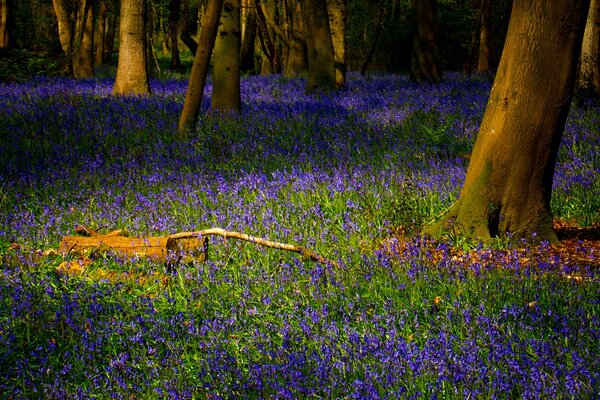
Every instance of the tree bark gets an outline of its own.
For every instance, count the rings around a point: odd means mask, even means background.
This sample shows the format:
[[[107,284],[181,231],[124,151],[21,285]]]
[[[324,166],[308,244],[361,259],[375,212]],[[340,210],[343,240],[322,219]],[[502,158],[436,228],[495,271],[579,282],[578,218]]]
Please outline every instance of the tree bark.
[[[210,0],[203,18],[202,25],[202,30],[189,81],[183,108],[178,124],[178,138],[184,138],[189,130],[193,129],[197,121],[201,104],[211,56],[217,34],[221,11],[223,4],[223,0]]]
[[[182,41],[190,51],[193,57],[195,55],[197,50],[198,44],[193,37],[197,32],[198,28],[196,18],[198,16],[200,7],[199,5],[194,8],[190,6],[189,1],[184,1],[183,12],[182,25],[180,37]]]
[[[114,48],[116,28],[116,23],[117,19],[116,16],[116,12],[113,4],[108,12],[107,17],[106,30],[105,34],[104,49],[104,61],[111,60]]]
[[[11,42],[11,22],[12,4],[12,0],[0,0],[0,49],[9,49]]]
[[[413,24],[413,31],[411,65],[411,79],[418,82],[437,82],[441,81],[442,75],[438,57],[437,44],[437,13],[436,0],[412,0]]]
[[[169,15],[168,19],[169,27],[169,33],[171,52],[171,60],[170,65],[171,69],[176,70],[180,70],[182,67],[179,50],[178,44],[179,34],[178,30],[179,26],[179,22],[181,15],[181,0],[170,0],[169,5]]]
[[[578,87],[584,90],[593,90],[595,93],[600,94],[600,0],[592,0],[590,6],[584,36],[580,64]]]
[[[327,0],[327,8],[329,15],[329,19],[334,55],[336,84],[339,89],[346,86],[346,34],[347,0]]]
[[[490,53],[491,39],[492,37],[491,32],[492,0],[481,0],[479,31],[479,48],[478,55],[477,72],[482,73],[488,72],[490,68]]]
[[[246,0],[246,7],[248,7],[245,17],[245,22],[243,30],[241,51],[240,56],[240,71],[244,73],[251,73],[255,71],[254,51],[257,27],[256,15],[256,11],[253,4],[248,0]]]
[[[73,28],[72,21],[70,17],[70,11],[67,7],[65,0],[53,0],[54,10],[57,18],[58,34],[61,47],[65,56],[64,71],[67,75],[72,75],[73,71],[72,58],[73,34]]]
[[[119,38],[119,48],[118,63],[115,83],[113,89],[113,94],[118,95],[144,95],[150,93],[147,64],[146,51],[146,0],[121,0]]]
[[[98,11],[98,15],[96,27],[95,46],[95,65],[100,66],[104,64],[105,43],[106,29],[107,5],[105,1],[100,1]]]
[[[240,68],[239,64],[240,56],[240,0],[225,0],[221,11],[219,27],[214,46],[212,81],[213,87],[211,107],[216,110],[228,112],[239,112],[241,108],[240,81]]]
[[[308,92],[314,92],[320,90],[336,89],[336,79],[334,53],[327,8],[327,2],[320,0],[300,0],[305,31],[308,54],[308,75],[306,87]]]
[[[77,16],[75,34],[75,41],[73,45],[73,74],[75,78],[91,78],[94,74],[94,60],[93,47],[94,25],[94,0],[82,0],[78,9]]]
[[[438,235],[451,227],[465,235],[482,239],[501,236],[510,233],[513,237],[533,241],[541,240],[558,241],[553,229],[550,205],[553,176],[560,141],[571,102],[589,0],[515,0],[510,21],[506,42],[486,110],[470,160],[465,181],[459,199],[440,222],[424,229],[425,233]]]

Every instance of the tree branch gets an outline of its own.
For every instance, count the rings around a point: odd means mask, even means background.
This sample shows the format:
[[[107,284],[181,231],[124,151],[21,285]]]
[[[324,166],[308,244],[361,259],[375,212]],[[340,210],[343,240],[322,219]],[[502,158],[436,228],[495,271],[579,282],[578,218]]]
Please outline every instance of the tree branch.
[[[173,234],[168,236],[169,239],[186,239],[214,235],[220,236],[226,238],[234,238],[267,247],[295,252],[300,254],[304,257],[313,261],[338,267],[337,263],[321,256],[317,254],[313,251],[297,245],[282,243],[265,239],[234,231],[228,231],[221,228],[209,228],[203,230],[188,232],[182,232]]]

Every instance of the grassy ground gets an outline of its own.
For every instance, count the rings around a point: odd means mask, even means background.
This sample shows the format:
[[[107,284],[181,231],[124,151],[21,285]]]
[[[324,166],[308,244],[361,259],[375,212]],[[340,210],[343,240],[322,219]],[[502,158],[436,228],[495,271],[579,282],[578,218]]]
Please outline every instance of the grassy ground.
[[[39,77],[23,83],[0,84],[0,252],[4,267],[0,272],[0,395],[9,398],[536,398],[596,398],[600,390],[600,335],[598,254],[588,253],[586,260],[525,255],[500,242],[500,254],[455,237],[436,244],[409,235],[413,229],[435,218],[456,199],[491,84],[488,79],[449,75],[441,85],[414,85],[405,76],[377,75],[366,77],[350,75],[347,90],[318,97],[306,96],[303,82],[276,76],[244,78],[242,115],[224,117],[203,112],[195,134],[183,143],[173,138],[187,83],[181,80],[153,81],[150,98],[112,98],[110,79],[80,81]],[[57,247],[62,237],[73,232],[77,224],[100,230],[124,229],[137,236],[161,235],[216,226],[303,246],[339,263],[338,268],[301,259],[296,254],[267,249],[243,242],[211,238],[209,262],[182,265],[170,273],[153,261],[97,256],[80,277],[57,273],[62,256],[43,256],[42,251]],[[599,108],[583,99],[571,110],[556,172],[552,204],[555,216],[587,227],[600,222]],[[143,282],[97,280],[106,271],[166,276],[164,280]],[[450,245],[475,251],[458,256]],[[408,239],[393,238],[399,230],[408,230]]]

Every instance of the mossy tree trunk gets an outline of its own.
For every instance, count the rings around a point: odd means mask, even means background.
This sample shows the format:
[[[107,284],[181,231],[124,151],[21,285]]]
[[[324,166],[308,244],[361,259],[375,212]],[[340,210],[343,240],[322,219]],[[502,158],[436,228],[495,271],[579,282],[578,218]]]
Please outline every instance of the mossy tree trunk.
[[[216,110],[231,112],[239,112],[241,108],[240,81],[240,47],[241,43],[240,38],[241,29],[240,24],[240,0],[225,0],[221,11],[219,27],[214,46],[214,63],[212,77],[213,89],[211,107]]]
[[[557,237],[553,230],[550,203],[554,169],[560,142],[572,97],[589,0],[515,0],[505,46],[467,172],[466,179],[458,200],[442,220],[424,229],[425,233],[437,235],[452,225],[454,229],[468,236],[485,239],[509,233],[518,238],[541,240],[556,241]]]
[[[117,70],[113,93],[120,95],[141,95],[150,93],[148,78],[148,74],[146,52],[146,0],[122,0],[121,3],[119,37],[119,50]]]

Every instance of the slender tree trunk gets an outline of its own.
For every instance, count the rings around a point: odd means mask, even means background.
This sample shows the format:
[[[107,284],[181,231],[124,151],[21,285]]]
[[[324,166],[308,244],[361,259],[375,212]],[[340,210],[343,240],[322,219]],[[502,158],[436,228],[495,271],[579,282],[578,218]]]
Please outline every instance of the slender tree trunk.
[[[327,0],[327,8],[329,16],[329,20],[334,54],[336,84],[339,89],[346,85],[346,32],[347,0]]]
[[[586,16],[590,0],[515,0],[505,45],[486,110],[472,154],[465,181],[459,199],[440,222],[425,229],[426,233],[439,234],[450,227],[469,236],[485,239],[511,233],[517,238],[544,240],[556,241],[558,236],[553,232],[550,205],[554,169],[560,142],[572,97]]]
[[[223,0],[209,0],[207,8],[202,21],[202,30],[188,85],[185,101],[178,125],[178,134],[179,138],[184,138],[189,130],[193,129],[197,121],[201,104],[212,52],[218,29]]]
[[[94,76],[94,62],[93,45],[94,27],[93,0],[82,0],[77,15],[76,29],[75,36],[76,40],[73,46],[73,75],[77,78],[89,78]]]
[[[412,0],[413,18],[413,44],[411,62],[411,79],[420,82],[426,81],[431,82],[438,82],[442,79],[441,68],[439,62],[437,48],[437,19],[436,0]]]
[[[255,0],[256,7],[259,38],[263,52],[263,57],[261,65],[261,75],[267,75],[274,72],[279,72],[281,68],[278,55],[273,40],[274,34],[275,34],[273,26],[277,26],[275,22],[270,28],[267,22],[267,16],[272,14],[276,5],[273,1],[267,0],[263,2],[263,0]]]
[[[106,32],[106,26],[107,6],[105,1],[100,1],[98,11],[98,15],[96,27],[95,44],[95,65],[100,66],[104,64],[104,59],[105,45],[104,47]]]
[[[146,50],[147,43],[146,36],[146,0],[121,0],[119,38],[119,48],[117,72],[115,82],[113,89],[113,94],[118,95],[144,95],[150,93],[148,78],[148,72]]]
[[[116,28],[116,21],[117,21],[115,9],[112,6],[107,15],[105,36],[104,45],[104,61],[111,60],[114,48]]]
[[[380,34],[382,27],[382,22],[384,14],[385,6],[384,8],[385,3],[382,2],[379,9],[378,17],[371,45],[363,63],[360,71],[361,75],[365,75],[368,67],[374,56],[377,46],[379,40]],[[392,7],[395,8],[395,2]]]
[[[217,110],[239,112],[241,108],[239,55],[240,55],[240,0],[225,0],[221,11],[219,27],[214,46],[214,64],[212,74],[213,91],[211,104],[212,108]]]
[[[181,16],[180,8],[181,10],[181,0],[170,0],[169,5],[169,15],[168,19],[169,23],[169,32],[171,52],[171,60],[170,65],[171,69],[178,70],[182,68],[178,45],[179,32],[178,34],[179,21]]]
[[[481,0],[479,31],[479,46],[478,57],[477,72],[482,73],[489,71],[490,67],[490,49],[492,36],[491,33],[492,0]]]
[[[590,6],[584,36],[580,63],[580,67],[578,85],[580,89],[589,90],[593,90],[600,95],[600,0],[592,0]]]
[[[9,49],[11,42],[11,22],[12,4],[12,0],[0,0],[0,49]]]
[[[194,57],[197,50],[198,44],[193,37],[197,32],[198,27],[196,22],[196,18],[199,13],[200,5],[194,8],[190,6],[189,1],[184,1],[183,11],[181,32],[180,37],[182,41],[190,51]]]
[[[256,16],[256,11],[252,2],[246,0],[246,6],[248,7],[243,32],[240,59],[240,70],[245,73],[254,72],[255,68],[254,52],[255,46],[257,25]]]
[[[308,53],[308,68],[307,91],[312,92],[319,90],[336,89],[336,80],[334,54],[326,2],[322,0],[300,0],[305,31]]]

